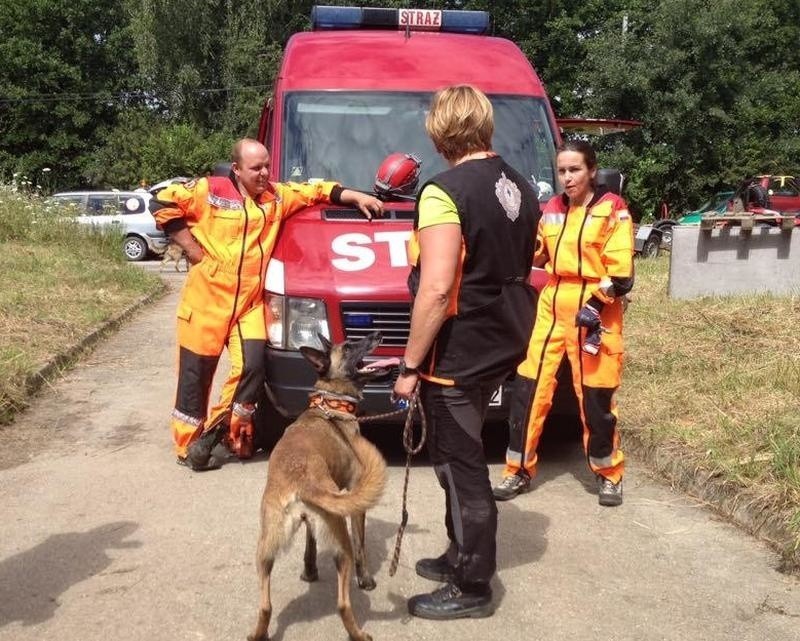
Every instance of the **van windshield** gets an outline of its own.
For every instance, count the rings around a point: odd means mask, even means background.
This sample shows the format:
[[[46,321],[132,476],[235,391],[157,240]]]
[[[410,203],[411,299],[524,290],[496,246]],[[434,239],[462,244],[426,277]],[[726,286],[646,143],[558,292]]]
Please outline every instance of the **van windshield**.
[[[296,92],[287,94],[284,107],[284,123],[280,180],[303,182],[315,179],[337,180],[343,185],[366,191],[372,190],[377,169],[384,158],[394,152],[414,153],[422,160],[420,186],[428,179],[447,168],[445,161],[436,152],[424,129],[425,117],[432,99],[433,93],[364,92]],[[555,191],[554,142],[544,99],[522,96],[492,96],[495,124],[493,147],[507,162],[539,188],[540,199],[547,199]]]

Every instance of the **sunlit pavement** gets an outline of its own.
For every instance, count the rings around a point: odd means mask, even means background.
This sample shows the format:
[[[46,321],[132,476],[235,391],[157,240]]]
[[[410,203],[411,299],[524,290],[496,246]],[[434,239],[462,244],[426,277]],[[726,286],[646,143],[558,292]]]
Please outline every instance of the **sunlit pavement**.
[[[244,639],[255,621],[258,595],[254,560],[261,497],[268,463],[262,454],[247,463],[231,462],[218,471],[197,474],[175,464],[167,424],[175,393],[174,317],[181,279],[167,276],[168,293],[141,311],[41,394],[13,426],[0,430],[0,445],[12,430],[23,430],[32,443],[15,464],[0,470],[0,641],[109,641],[183,641]],[[541,640],[799,641],[800,582],[775,571],[776,557],[765,545],[726,523],[698,503],[654,481],[634,459],[628,463],[623,507],[599,508],[594,483],[575,438],[551,439],[542,451],[540,471],[531,492],[499,506],[498,573],[493,585],[498,610],[492,618],[439,622],[410,618],[405,607],[408,596],[437,587],[413,573],[419,557],[437,555],[444,549],[443,494],[424,456],[414,461],[408,493],[409,520],[396,576],[387,576],[400,514],[404,472],[399,430],[375,425],[364,429],[390,460],[388,487],[383,499],[367,518],[368,557],[379,586],[372,592],[351,589],[355,615],[376,640],[456,639],[498,641],[519,637]],[[272,581],[272,640],[326,641],[346,638],[336,610],[335,574],[331,552],[320,553],[318,583],[301,582],[302,544],[298,539],[277,562]],[[492,478],[500,478],[505,437],[503,424],[486,426]],[[157,272],[161,263],[152,260],[141,267]]]

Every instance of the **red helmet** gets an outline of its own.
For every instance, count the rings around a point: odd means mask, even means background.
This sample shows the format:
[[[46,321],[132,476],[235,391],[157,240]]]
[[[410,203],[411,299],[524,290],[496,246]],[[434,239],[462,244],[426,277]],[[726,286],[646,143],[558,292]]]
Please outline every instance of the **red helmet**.
[[[397,152],[389,155],[381,163],[376,174],[374,189],[376,194],[384,197],[410,194],[417,187],[421,163],[418,157],[412,154]]]

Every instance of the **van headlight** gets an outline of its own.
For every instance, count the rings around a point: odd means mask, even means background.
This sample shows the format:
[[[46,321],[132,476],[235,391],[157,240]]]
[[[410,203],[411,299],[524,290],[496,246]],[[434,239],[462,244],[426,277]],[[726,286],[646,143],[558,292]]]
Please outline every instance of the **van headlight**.
[[[268,309],[267,330],[268,339],[273,347],[280,349],[298,350],[300,346],[306,346],[322,349],[318,334],[330,338],[326,309],[324,301],[317,299],[292,297],[277,295],[268,295],[267,305]]]

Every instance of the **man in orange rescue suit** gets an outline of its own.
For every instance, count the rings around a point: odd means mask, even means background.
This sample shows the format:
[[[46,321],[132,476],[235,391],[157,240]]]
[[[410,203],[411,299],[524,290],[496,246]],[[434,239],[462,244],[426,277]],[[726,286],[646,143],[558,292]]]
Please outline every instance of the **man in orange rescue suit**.
[[[158,192],[150,207],[159,226],[184,249],[191,264],[178,309],[179,368],[176,401],[170,424],[178,462],[196,471],[219,468],[220,462],[210,451],[224,437],[228,448],[241,459],[252,456],[252,415],[265,375],[264,354],[266,342],[264,276],[282,221],[305,207],[318,203],[346,204],[355,206],[368,218],[382,213],[382,204],[377,198],[327,182],[307,184],[269,182],[270,157],[266,148],[256,140],[242,139],[233,146],[230,176],[205,177],[185,184],[173,184]],[[220,354],[227,345],[232,365],[218,404],[208,412],[210,390]]]
[[[558,177],[565,193],[553,197],[545,207],[538,227],[535,265],[545,267],[550,277],[539,298],[536,319],[526,358],[518,368],[518,388],[510,403],[510,438],[503,481],[492,490],[497,500],[508,500],[529,489],[537,461],[537,447],[556,387],[556,376],[563,359],[567,359],[583,425],[583,442],[590,467],[597,477],[600,505],[611,506],[622,504],[623,453],[619,448],[615,392],[620,383],[623,352],[622,332],[623,298],[633,286],[633,228],[627,205],[621,197],[595,185],[596,157],[591,145],[583,141],[572,141],[560,146],[557,156]]]

